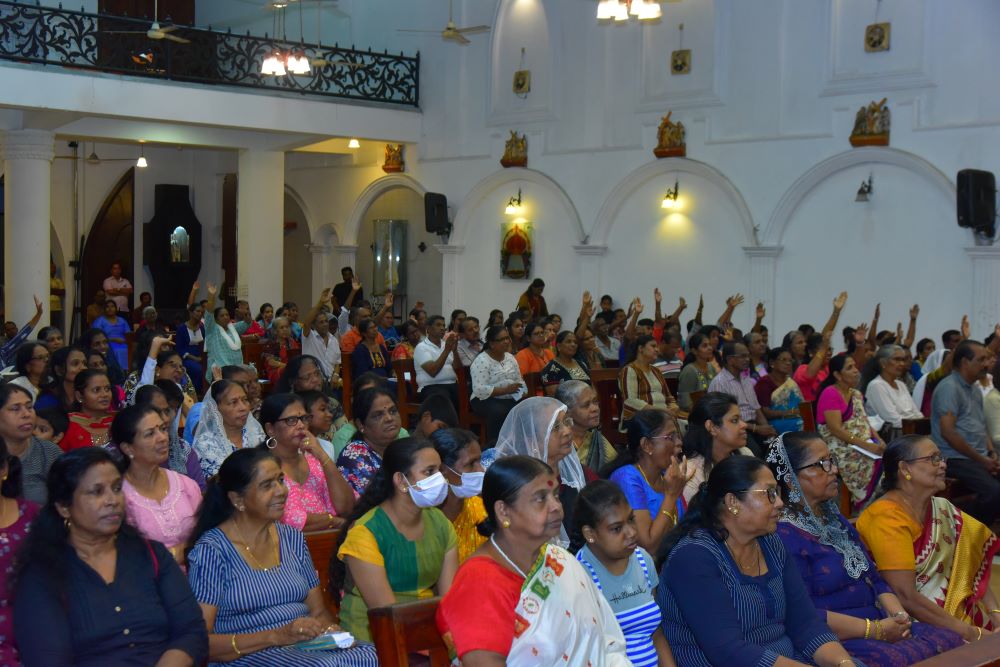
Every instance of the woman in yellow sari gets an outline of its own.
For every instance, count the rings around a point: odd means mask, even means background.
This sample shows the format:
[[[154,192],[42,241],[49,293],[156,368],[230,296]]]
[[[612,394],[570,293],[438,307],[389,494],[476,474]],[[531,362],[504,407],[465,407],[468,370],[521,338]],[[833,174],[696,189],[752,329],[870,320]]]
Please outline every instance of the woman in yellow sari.
[[[1000,541],[986,526],[935,494],[944,490],[946,465],[935,442],[927,436],[911,435],[892,440],[883,457],[885,494],[862,513],[857,523],[857,529],[873,554],[878,568],[912,618],[958,632],[968,641],[976,641],[1000,628],[1000,604],[988,585],[994,555],[1000,550]]]

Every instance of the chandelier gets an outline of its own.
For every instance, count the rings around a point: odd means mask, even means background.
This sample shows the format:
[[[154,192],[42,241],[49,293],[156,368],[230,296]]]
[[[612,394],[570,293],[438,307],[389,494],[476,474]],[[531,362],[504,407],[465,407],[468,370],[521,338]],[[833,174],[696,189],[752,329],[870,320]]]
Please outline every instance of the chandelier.
[[[283,76],[287,74],[307,74],[311,73],[310,61],[305,55],[301,47],[298,52],[290,50],[286,53],[275,47],[273,51],[265,57],[261,65],[260,74],[274,76]],[[279,29],[285,39],[285,9],[288,5],[288,1],[276,0],[271,5],[273,12],[273,34],[277,36]],[[302,3],[299,3],[300,41],[303,40]]]
[[[600,0],[598,5],[597,14],[597,20],[613,20],[617,22],[623,22],[628,20],[630,16],[635,16],[639,21],[659,19],[663,14],[659,2],[652,0]]]

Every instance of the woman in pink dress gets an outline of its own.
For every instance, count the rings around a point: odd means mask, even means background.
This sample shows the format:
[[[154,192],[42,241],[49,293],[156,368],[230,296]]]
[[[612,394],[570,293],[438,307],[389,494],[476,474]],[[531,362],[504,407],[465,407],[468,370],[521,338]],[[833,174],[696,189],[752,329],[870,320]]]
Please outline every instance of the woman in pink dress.
[[[128,407],[116,416],[111,427],[111,435],[127,462],[122,484],[126,507],[126,519],[144,538],[161,542],[180,564],[184,563],[184,551],[194,528],[202,496],[197,483],[189,477],[164,467],[168,460],[170,439],[169,434],[170,423],[165,421],[156,409],[149,404]]]

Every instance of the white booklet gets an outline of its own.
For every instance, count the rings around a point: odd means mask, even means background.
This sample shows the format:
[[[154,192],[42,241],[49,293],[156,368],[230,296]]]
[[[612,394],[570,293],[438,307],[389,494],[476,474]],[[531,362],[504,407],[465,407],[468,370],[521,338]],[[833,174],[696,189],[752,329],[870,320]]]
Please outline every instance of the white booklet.
[[[879,460],[883,457],[881,455],[871,452],[859,446],[852,444],[851,449],[855,450],[868,457],[875,460]]]

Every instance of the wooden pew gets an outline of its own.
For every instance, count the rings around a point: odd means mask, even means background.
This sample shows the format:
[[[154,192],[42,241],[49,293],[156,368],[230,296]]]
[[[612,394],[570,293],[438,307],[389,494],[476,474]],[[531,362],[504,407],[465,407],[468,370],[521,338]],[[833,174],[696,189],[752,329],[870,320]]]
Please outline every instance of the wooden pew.
[[[982,640],[969,643],[920,662],[914,663],[913,667],[1000,667],[1000,633],[985,635]]]
[[[371,635],[376,648],[380,667],[406,667],[410,665],[409,654],[420,651],[426,651],[429,655],[431,667],[447,667],[450,663],[449,653],[435,623],[435,614],[441,598],[430,599],[370,609],[368,613]]]
[[[690,397],[692,409],[700,400],[706,392],[704,391],[690,391]]]
[[[419,411],[420,403],[418,397],[418,390],[415,375],[415,367],[412,359],[398,359],[392,361],[393,373],[396,379],[397,405],[403,425],[407,430],[411,430],[415,423],[415,418],[419,419]]]
[[[524,376],[524,380],[527,388],[526,397],[539,396],[544,396],[544,390],[539,372],[533,372]]]
[[[810,432],[816,432],[815,403],[810,401],[804,401],[798,405],[798,410],[803,423],[803,431]]]
[[[456,371],[458,403],[458,412],[459,422],[462,427],[478,434],[480,444],[485,447],[487,443],[486,427],[485,420],[471,410],[471,380],[469,368],[464,366]]]
[[[601,432],[612,444],[619,445],[624,444],[625,438],[619,430],[621,415],[621,392],[618,380],[619,368],[604,368],[591,370],[591,379],[598,396],[600,408]]]
[[[320,581],[320,589],[327,607],[336,616],[339,609],[339,600],[334,599],[329,589],[329,564],[332,558],[336,558],[335,549],[340,537],[340,530],[333,529],[321,531],[305,532],[304,537]]]
[[[902,435],[931,435],[931,426],[929,418],[923,417],[925,418],[911,419],[906,419],[902,420]]]
[[[343,399],[342,404],[345,416],[348,420],[353,420],[352,411],[353,396],[352,387],[352,377],[353,377],[351,356],[345,353],[342,357],[341,367],[342,389],[342,395]]]

